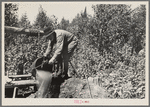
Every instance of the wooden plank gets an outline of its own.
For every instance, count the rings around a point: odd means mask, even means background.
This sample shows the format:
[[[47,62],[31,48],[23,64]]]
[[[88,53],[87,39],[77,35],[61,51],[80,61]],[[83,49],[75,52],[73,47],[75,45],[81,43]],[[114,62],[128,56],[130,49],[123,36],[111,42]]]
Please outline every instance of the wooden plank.
[[[25,80],[21,81],[13,81],[9,84],[5,84],[5,88],[10,88],[19,87],[30,86],[34,86],[38,83],[37,82],[36,80]]]
[[[31,77],[31,74],[27,74],[29,75],[15,75],[7,76],[10,78],[18,78],[27,77]]]
[[[27,85],[33,85],[37,83],[37,81],[35,80],[22,80],[24,81],[20,80],[22,81],[11,81],[13,82],[10,82],[16,86]]]
[[[28,34],[33,35],[40,33],[40,34],[44,34],[44,31],[36,29],[28,29],[15,27],[5,26],[5,33],[11,33],[24,34]],[[39,35],[37,35],[37,36],[38,36]]]
[[[16,96],[17,88],[17,87],[14,88],[13,97],[14,99]]]

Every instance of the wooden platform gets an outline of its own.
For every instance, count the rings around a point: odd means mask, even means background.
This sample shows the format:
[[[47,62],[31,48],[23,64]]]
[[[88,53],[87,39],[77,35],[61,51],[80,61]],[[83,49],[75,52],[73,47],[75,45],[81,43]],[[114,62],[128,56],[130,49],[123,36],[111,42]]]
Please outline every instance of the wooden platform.
[[[21,81],[13,81],[9,83],[5,84],[5,88],[10,88],[19,87],[17,88],[22,87],[31,86],[35,86],[37,83],[37,81],[35,80],[25,80]]]
[[[15,75],[7,76],[10,78],[18,78],[27,77],[31,77],[31,74],[26,74],[28,75]]]

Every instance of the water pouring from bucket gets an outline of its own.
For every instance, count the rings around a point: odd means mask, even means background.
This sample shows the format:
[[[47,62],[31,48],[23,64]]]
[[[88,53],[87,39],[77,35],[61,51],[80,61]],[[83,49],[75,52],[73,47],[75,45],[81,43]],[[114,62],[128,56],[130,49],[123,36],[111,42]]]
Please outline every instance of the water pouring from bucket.
[[[54,71],[53,69],[53,65],[48,64],[47,62],[49,59],[41,57],[41,58],[36,59],[33,63],[31,67],[32,69],[32,74],[36,79],[38,84],[37,85],[37,91],[38,89],[36,96],[38,98],[45,98],[46,94],[49,92],[49,88],[51,84]]]

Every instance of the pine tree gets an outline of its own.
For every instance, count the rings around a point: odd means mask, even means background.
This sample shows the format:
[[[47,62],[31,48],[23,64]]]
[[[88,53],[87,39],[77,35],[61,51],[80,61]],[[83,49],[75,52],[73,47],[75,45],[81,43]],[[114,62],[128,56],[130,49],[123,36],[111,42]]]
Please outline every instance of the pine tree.
[[[31,26],[30,21],[29,21],[26,13],[24,14],[23,14],[19,22],[19,27],[26,28],[31,28]]]
[[[39,12],[34,23],[34,27],[38,29],[43,29],[49,27],[53,28],[53,20],[52,20],[47,16],[46,11],[41,7],[43,6],[40,6],[39,11]]]
[[[60,28],[66,30],[69,25],[69,20],[64,19],[64,17],[63,17],[60,23]]]
[[[81,13],[82,18],[87,18],[87,11],[85,6],[85,9],[83,13]]]
[[[5,26],[10,26],[17,27],[18,25],[18,15],[17,17],[18,5],[17,4],[9,3],[5,3]],[[4,49],[8,49],[9,45],[13,44],[14,45],[15,45],[15,41],[14,38],[16,38],[16,35],[12,34],[10,34],[6,32],[5,35],[5,46],[6,48]]]
[[[18,23],[18,15],[17,17],[18,5],[17,4],[9,3],[5,3],[5,26],[10,26],[17,27]]]

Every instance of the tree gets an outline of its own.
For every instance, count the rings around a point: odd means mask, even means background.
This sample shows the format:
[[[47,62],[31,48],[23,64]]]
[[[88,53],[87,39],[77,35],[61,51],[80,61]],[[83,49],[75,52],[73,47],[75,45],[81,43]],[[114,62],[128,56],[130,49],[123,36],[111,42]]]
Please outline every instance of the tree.
[[[24,29],[24,28],[31,28],[32,27],[29,20],[29,21],[26,13],[22,15],[22,16],[18,24],[19,27]],[[23,43],[28,43],[29,42],[29,39],[30,38],[29,35],[26,35],[26,34],[21,34],[21,35],[19,35],[17,39],[18,41],[21,41],[21,44],[23,44]],[[29,38],[28,38],[29,37]],[[20,44],[20,43],[19,43]]]
[[[145,5],[141,5],[135,9],[134,8],[134,12],[132,14],[132,18],[131,22],[132,21],[131,27],[130,31],[131,29],[130,38],[131,36],[129,43],[133,48],[132,52],[133,51],[135,51],[137,53],[143,48],[145,48],[146,30],[146,9]]]
[[[18,6],[17,4],[7,3],[5,3],[5,26],[12,26],[17,27],[18,23],[18,18],[17,14]]]
[[[42,5],[41,7],[40,5],[39,12],[34,23],[34,27],[38,29],[43,29],[47,27],[51,27],[53,29],[54,24],[53,26],[53,20],[52,20],[48,17],[46,13],[42,7]]]
[[[63,18],[62,19],[59,26],[61,27],[59,28],[66,30],[69,25],[69,20],[67,20]]]
[[[88,27],[90,23],[89,24],[89,20],[91,16],[87,14],[87,13],[86,6],[84,12],[78,13],[74,19],[72,21],[69,26],[69,27],[73,29],[70,29],[70,31],[76,34],[81,33],[87,33],[88,31]]]
[[[24,14],[23,14],[19,22],[19,27],[26,28],[31,28],[31,26],[30,21],[29,21],[26,13]]]
[[[18,5],[17,4],[9,3],[5,3],[5,26],[10,26],[17,27],[18,25],[18,15],[17,17]],[[14,40],[16,37],[16,35],[7,33],[5,31],[5,46],[6,48],[4,49],[7,49],[11,43],[12,44],[14,45],[15,44],[15,40]]]
[[[17,36],[16,34],[12,34],[5,32],[5,63],[6,61],[5,66],[5,73],[8,71],[12,72],[16,71],[13,69],[15,65],[14,66],[15,62],[13,56],[17,54],[15,53],[18,53],[16,49],[14,49],[16,44]],[[18,9],[18,5],[14,3],[5,3],[5,26],[10,26],[17,27],[18,25],[18,18],[17,13]]]
[[[85,6],[85,9],[83,13],[81,13],[82,18],[86,18],[87,16],[87,11]]]
[[[130,30],[131,18],[130,16],[131,12],[130,6],[121,4],[117,5],[107,4],[99,4],[101,5],[97,5],[93,6],[94,12],[94,23],[90,26],[93,26],[93,31],[95,29],[94,35],[96,39],[96,42],[98,47],[102,54],[104,50],[105,50],[109,52],[111,51],[116,52],[120,48],[128,41],[129,37]]]

